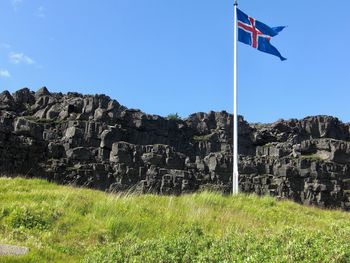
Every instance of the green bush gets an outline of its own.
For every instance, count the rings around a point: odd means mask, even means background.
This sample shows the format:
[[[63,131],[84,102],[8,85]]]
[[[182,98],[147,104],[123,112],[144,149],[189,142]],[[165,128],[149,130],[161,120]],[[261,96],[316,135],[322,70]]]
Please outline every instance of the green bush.
[[[33,229],[44,230],[48,230],[51,226],[53,222],[57,219],[59,215],[55,213],[51,213],[53,212],[47,208],[29,207],[17,207],[8,215],[8,220],[11,227],[16,229],[18,228]]]
[[[179,113],[171,113],[173,114],[169,114],[167,117],[168,120],[172,120],[177,121],[181,120],[181,117],[177,114]]]
[[[27,113],[27,114],[32,115],[33,113],[33,111],[30,104],[28,103],[24,103],[24,107]]]

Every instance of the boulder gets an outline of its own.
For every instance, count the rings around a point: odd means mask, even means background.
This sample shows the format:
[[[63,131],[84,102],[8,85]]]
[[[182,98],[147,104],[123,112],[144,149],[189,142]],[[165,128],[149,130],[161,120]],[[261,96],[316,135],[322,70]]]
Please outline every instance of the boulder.
[[[9,91],[6,90],[1,93],[0,94],[0,110],[6,110],[13,111],[15,106],[15,102],[13,97],[12,96],[9,92]]]
[[[39,98],[45,96],[50,96],[51,94],[46,87],[44,87],[40,88],[36,93],[35,91],[35,97],[37,101],[38,99]]]
[[[30,106],[34,104],[35,102],[35,100],[34,93],[27,88],[23,88],[15,92],[13,95],[14,100],[19,107],[24,110],[28,110]],[[20,107],[23,106],[25,107]]]
[[[16,135],[32,137],[38,140],[42,140],[43,138],[43,127],[40,125],[23,117],[19,117],[21,118],[17,118],[14,122],[14,132]]]
[[[79,147],[71,149],[70,149],[66,151],[66,155],[69,160],[76,161],[91,161],[93,158],[92,154],[90,150],[90,149],[83,147]]]
[[[100,147],[103,148],[111,150],[112,148],[113,143],[120,141],[123,139],[123,132],[120,128],[116,127],[112,127],[108,130],[104,130],[101,134],[101,142]]]
[[[131,144],[124,142],[115,142],[117,143],[113,143],[111,152],[110,153],[110,162],[117,163],[124,163],[128,165],[132,165],[133,159],[133,147]]]

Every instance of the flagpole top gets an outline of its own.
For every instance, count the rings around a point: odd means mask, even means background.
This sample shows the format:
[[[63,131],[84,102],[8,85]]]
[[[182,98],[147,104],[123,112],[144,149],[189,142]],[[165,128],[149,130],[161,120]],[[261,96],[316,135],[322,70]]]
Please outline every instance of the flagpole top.
[[[234,1],[234,6],[238,6],[237,0]]]

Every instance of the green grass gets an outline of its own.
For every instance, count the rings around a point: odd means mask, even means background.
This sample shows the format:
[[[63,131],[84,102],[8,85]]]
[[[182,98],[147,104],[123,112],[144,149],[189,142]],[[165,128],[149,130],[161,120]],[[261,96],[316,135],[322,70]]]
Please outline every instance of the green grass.
[[[201,136],[196,135],[192,138],[194,139],[192,140],[200,142],[201,141],[209,141],[210,139],[213,135],[214,134],[209,134],[207,135],[199,135]]]
[[[31,252],[26,256],[17,258],[11,257],[0,257],[0,262],[350,262],[350,214],[339,211],[332,211],[303,206],[287,201],[277,201],[270,197],[259,197],[252,195],[222,196],[216,193],[204,193],[181,196],[126,195],[120,196],[87,189],[79,189],[52,184],[42,180],[33,180],[0,178],[0,243],[28,246]]]
[[[317,154],[310,154],[308,155],[301,155],[300,158],[303,159],[316,161],[321,160],[323,160],[321,156]]]

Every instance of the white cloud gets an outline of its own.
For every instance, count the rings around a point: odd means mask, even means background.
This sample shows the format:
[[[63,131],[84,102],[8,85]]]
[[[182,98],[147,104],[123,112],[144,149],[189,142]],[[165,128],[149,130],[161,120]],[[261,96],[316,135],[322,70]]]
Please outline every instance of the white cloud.
[[[31,58],[22,53],[19,53],[11,52],[9,55],[10,62],[14,64],[22,64],[20,63],[29,64],[35,64],[36,62]]]
[[[8,70],[0,69],[0,77],[9,78],[11,77],[11,75]]]
[[[44,18],[46,17],[45,8],[42,6],[40,6],[40,8],[39,6],[35,15],[40,18]]]

